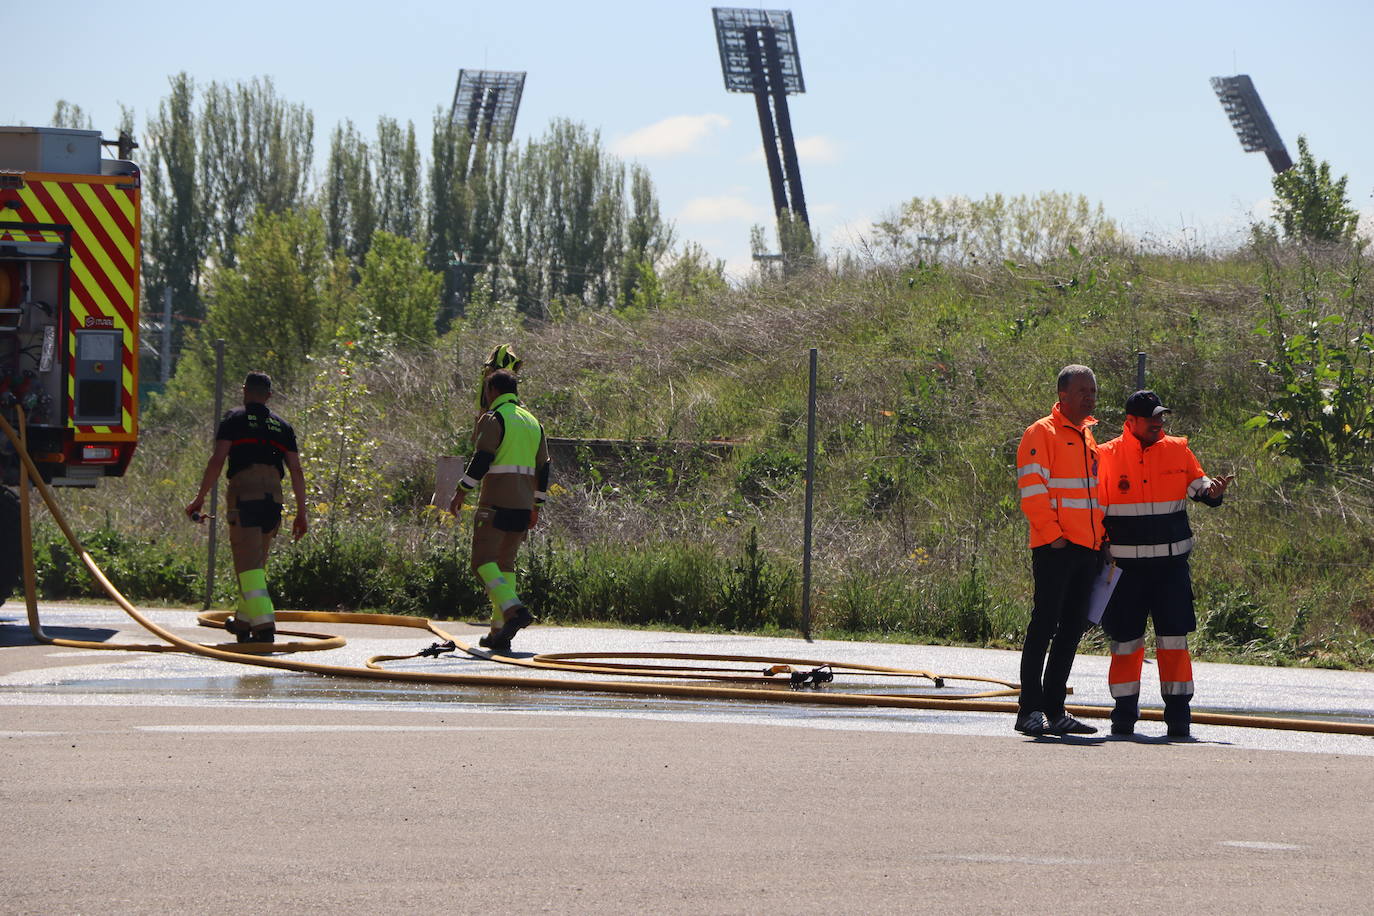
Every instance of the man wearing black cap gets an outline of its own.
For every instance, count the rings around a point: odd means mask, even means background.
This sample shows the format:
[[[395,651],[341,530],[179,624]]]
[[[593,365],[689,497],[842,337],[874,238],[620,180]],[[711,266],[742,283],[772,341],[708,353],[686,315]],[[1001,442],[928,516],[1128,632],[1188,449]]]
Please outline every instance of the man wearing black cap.
[[[1156,653],[1168,737],[1184,738],[1190,735],[1190,704],[1194,691],[1187,635],[1197,628],[1188,558],[1194,542],[1186,511],[1187,499],[1218,507],[1232,477],[1209,478],[1188,446],[1187,438],[1164,435],[1165,420],[1170,411],[1153,391],[1141,390],[1127,398],[1124,433],[1100,447],[1100,496],[1111,554],[1121,575],[1100,623],[1112,642],[1109,686],[1116,705],[1111,716],[1113,735],[1133,735],[1138,715],[1146,617],[1154,619]]]

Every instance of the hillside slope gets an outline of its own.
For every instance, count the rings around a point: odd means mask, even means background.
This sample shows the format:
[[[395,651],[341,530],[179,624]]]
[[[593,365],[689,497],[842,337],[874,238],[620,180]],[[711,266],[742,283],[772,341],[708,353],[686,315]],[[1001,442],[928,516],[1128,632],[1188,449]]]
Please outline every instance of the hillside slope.
[[[677,299],[638,313],[589,313],[526,328],[501,308],[471,316],[429,352],[374,351],[363,345],[323,360],[309,389],[282,393],[278,406],[301,430],[316,517],[312,535],[277,559],[273,585],[288,606],[383,606],[436,616],[483,615],[481,597],[466,579],[466,534],[426,508],[437,454],[465,454],[478,364],[493,342],[511,342],[525,359],[522,394],[553,436],[643,440],[611,461],[590,464],[590,451],[556,469],[557,490],[523,563],[522,583],[548,618],[746,628],[798,626],[808,347],[820,350],[814,601],[816,631],[1001,644],[1017,643],[1029,609],[1029,561],[1013,478],[1014,449],[1024,426],[1049,411],[1060,366],[1082,361],[1099,374],[1098,440],[1117,435],[1140,352],[1146,355],[1147,381],[1175,411],[1169,432],[1188,436],[1208,471],[1238,475],[1224,508],[1191,510],[1200,541],[1194,563],[1204,655],[1374,665],[1374,491],[1367,437],[1344,467],[1323,468],[1263,445],[1273,431],[1245,425],[1273,405],[1285,382],[1262,363],[1275,358],[1275,338],[1257,331],[1281,319],[1294,332],[1325,315],[1342,315],[1315,331],[1339,342],[1374,330],[1374,297],[1363,257],[1275,250],[1212,259],[1115,254],[1075,257],[1047,265],[898,266],[864,262]],[[208,407],[165,401],[151,409],[128,489],[151,497],[134,505],[117,487],[75,496],[84,525],[103,530],[135,581],[152,578],[145,568],[171,568],[144,593],[194,600],[201,533],[179,520],[208,448]],[[49,593],[83,588],[59,566],[60,548],[48,565]],[[1357,386],[1370,380],[1369,351],[1350,346],[1358,371],[1331,384]],[[733,439],[727,460],[679,443]]]

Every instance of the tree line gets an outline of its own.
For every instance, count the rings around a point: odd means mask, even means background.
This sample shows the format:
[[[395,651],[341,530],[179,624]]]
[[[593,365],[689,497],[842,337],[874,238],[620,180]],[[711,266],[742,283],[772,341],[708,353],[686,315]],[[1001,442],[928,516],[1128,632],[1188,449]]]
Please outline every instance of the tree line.
[[[185,71],[170,78],[170,91],[146,121],[137,155],[144,179],[143,272],[145,303],[159,302],[169,288],[179,318],[175,346],[179,350],[194,339],[225,338],[230,350],[262,352],[264,340],[271,341],[277,370],[288,373],[329,340],[370,331],[402,342],[427,343],[451,324],[469,301],[504,302],[529,317],[634,305],[650,290],[674,239],[648,172],[606,153],[597,132],[571,120],[556,118],[537,140],[506,144],[472,136],[443,109],[435,110],[427,155],[414,125],[383,116],[370,136],[348,120],[332,128],[322,175],[315,173],[315,119],[308,106],[283,99],[269,77],[200,86]],[[56,124],[88,128],[90,117],[78,106],[62,101],[54,115]],[[132,113],[125,110],[121,127],[132,130]]]

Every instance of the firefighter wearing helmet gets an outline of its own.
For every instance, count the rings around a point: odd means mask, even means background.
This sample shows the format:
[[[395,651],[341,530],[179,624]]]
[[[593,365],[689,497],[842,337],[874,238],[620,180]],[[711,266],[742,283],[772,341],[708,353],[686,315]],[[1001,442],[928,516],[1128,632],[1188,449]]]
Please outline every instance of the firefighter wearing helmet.
[[[454,516],[460,515],[468,492],[478,489],[478,504],[473,520],[471,567],[487,593],[494,610],[490,631],[479,644],[497,654],[510,654],[512,637],[535,619],[516,592],[514,569],[517,550],[537,521],[540,505],[546,500],[550,466],[545,432],[535,416],[519,403],[517,377],[508,369],[495,369],[484,384],[484,398],[488,408],[478,419],[474,436],[474,450],[449,507]]]
[[[480,410],[484,412],[489,409],[490,405],[487,390],[487,382],[493,373],[499,370],[505,370],[518,376],[523,362],[515,353],[510,344],[498,344],[492,350],[483,364],[477,400]]]
[[[490,407],[490,399],[487,390],[487,384],[493,373],[504,370],[518,376],[522,363],[510,344],[497,344],[491,351],[482,365],[482,372],[478,387],[477,401],[478,409],[474,422],[472,440],[475,445],[477,434],[477,424],[483,415]]]

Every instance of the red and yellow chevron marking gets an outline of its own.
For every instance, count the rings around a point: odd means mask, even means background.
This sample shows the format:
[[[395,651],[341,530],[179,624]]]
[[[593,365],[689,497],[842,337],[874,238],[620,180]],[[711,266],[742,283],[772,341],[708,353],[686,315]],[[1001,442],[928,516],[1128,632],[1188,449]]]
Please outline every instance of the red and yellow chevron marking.
[[[0,237],[22,235],[33,241],[60,241],[60,233],[45,231],[5,231],[5,222],[52,224],[71,227],[70,293],[68,299],[69,330],[97,327],[123,330],[125,345],[122,355],[123,415],[121,426],[76,426],[71,420],[75,394],[76,335],[68,332],[68,425],[75,429],[77,441],[128,440],[136,439],[139,335],[138,311],[140,214],[137,181],[129,176],[76,176],[27,173],[21,188],[5,190],[5,198],[18,201],[18,208],[0,207]]]

